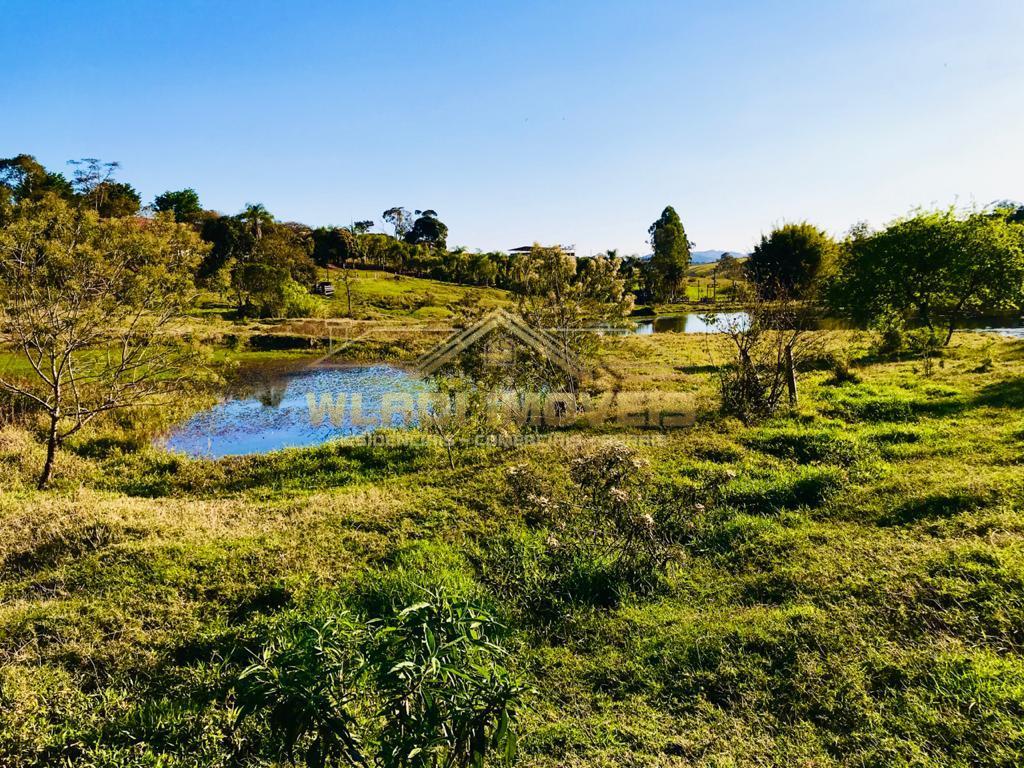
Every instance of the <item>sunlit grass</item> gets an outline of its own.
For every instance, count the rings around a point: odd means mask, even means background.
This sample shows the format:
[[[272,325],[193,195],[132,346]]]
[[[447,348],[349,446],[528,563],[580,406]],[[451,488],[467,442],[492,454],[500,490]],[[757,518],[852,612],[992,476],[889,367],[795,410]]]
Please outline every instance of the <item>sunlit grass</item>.
[[[577,432],[568,444],[470,451],[455,471],[431,449],[378,450],[332,446],[216,461],[169,457],[148,444],[161,419],[134,417],[102,424],[63,453],[53,493],[30,489],[42,453],[30,428],[0,430],[0,569],[0,762],[54,764],[65,758],[116,766],[143,754],[171,766],[223,763],[234,734],[225,680],[266,619],[284,609],[303,611],[330,599],[372,616],[434,588],[484,604],[506,621],[516,648],[515,663],[536,689],[524,722],[523,765],[875,764],[1012,765],[1024,754],[1024,517],[1024,356],[1018,343],[963,333],[926,376],[920,360],[871,357],[863,335],[837,333],[827,343],[853,350],[860,383],[831,384],[824,366],[803,374],[798,411],[749,429],[715,415],[710,356],[722,360],[721,340],[673,334],[606,340],[605,360],[628,386],[697,392],[709,408],[694,428],[670,432],[641,452],[652,466],[647,494],[680,514],[679,555],[656,590],[626,595],[616,606],[597,605],[584,594],[562,600],[554,614],[532,614],[544,596],[529,592],[532,563],[522,548],[544,548],[554,532],[533,512],[510,502],[507,469],[526,464],[555,496],[565,488],[570,460],[614,435]],[[516,591],[497,590],[495,569],[527,579]]]

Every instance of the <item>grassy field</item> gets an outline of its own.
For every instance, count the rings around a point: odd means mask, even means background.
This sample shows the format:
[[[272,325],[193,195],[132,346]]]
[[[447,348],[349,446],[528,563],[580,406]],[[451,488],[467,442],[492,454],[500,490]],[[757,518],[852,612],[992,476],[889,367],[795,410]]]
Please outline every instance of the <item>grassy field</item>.
[[[513,301],[508,292],[501,289],[463,285],[395,274],[383,270],[351,270],[352,319],[381,321],[393,320],[404,321],[411,320],[425,322],[450,319],[470,308],[478,307],[486,309],[512,305]],[[328,318],[348,318],[348,305],[345,288],[338,269],[319,268],[317,280],[329,279],[334,284],[336,292],[332,297],[318,297],[320,316]],[[212,320],[233,318],[235,309],[226,297],[207,292],[202,298],[196,314],[198,331]]]
[[[877,357],[866,334],[835,332],[827,344],[853,359],[852,376],[837,376],[824,361],[802,378],[799,410],[750,429],[713,413],[715,382],[708,364],[708,339],[674,334],[606,339],[602,355],[628,388],[692,393],[707,409],[695,427],[671,431],[572,430],[565,442],[467,450],[453,472],[437,448],[332,446],[216,461],[173,458],[147,446],[155,421],[112,420],[68,447],[51,493],[29,489],[43,452],[29,431],[9,426],[0,431],[0,765],[205,766],[261,763],[259,732],[236,727],[232,683],[276,616],[313,614],[332,604],[373,616],[435,590],[489,607],[508,627],[514,667],[532,689],[522,725],[520,764],[527,766],[872,765],[1012,766],[1024,763],[1024,343],[959,333],[948,353],[927,372],[920,361]],[[573,460],[636,436],[629,449],[646,465],[641,491],[658,525],[672,526],[674,547],[668,570],[642,585],[615,581],[598,564],[563,560],[556,531],[511,482],[526,471],[538,493],[555,500],[571,492]],[[365,281],[376,302],[434,290],[425,280]]]

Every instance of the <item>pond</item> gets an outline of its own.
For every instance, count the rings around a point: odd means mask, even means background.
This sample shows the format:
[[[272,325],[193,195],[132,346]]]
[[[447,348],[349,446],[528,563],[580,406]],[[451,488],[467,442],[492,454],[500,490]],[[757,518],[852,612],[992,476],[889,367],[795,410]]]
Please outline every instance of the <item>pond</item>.
[[[263,367],[250,370],[220,403],[191,417],[156,442],[169,451],[195,456],[218,458],[231,455],[260,454],[289,447],[312,447],[334,439],[361,436],[381,427],[416,426],[415,414],[407,422],[403,407],[394,407],[396,397],[415,404],[417,395],[431,390],[431,384],[411,372],[389,364],[315,366],[290,364],[282,370]],[[689,333],[719,333],[724,325],[746,320],[746,313],[732,312],[709,317],[701,312],[639,320],[635,330],[615,331],[643,335],[666,332]],[[976,320],[968,330],[987,331],[1024,339],[1024,319]]]
[[[670,332],[693,334],[698,333],[720,333],[724,328],[736,323],[744,323],[747,318],[746,312],[724,312],[715,314],[689,313],[637,320],[635,335],[650,335],[655,333]]]
[[[382,400],[386,392],[392,397],[415,396],[430,389],[430,384],[412,373],[391,365],[366,365],[308,367],[282,372],[253,371],[248,377],[248,386],[176,427],[157,443],[168,450],[189,455],[217,458],[230,455],[260,454],[284,448],[314,446],[337,438],[358,436],[384,426],[403,426],[403,415],[388,407],[389,424],[383,425]]]
[[[708,333],[721,333],[724,328],[744,324],[748,317],[746,312],[721,312],[717,313],[688,313],[639,319],[635,320],[635,329],[623,331],[628,334],[647,335],[666,332],[691,334]],[[1024,338],[1024,317],[1004,317],[980,317],[969,319],[961,323],[962,330],[974,332],[990,332],[1013,338]],[[850,323],[839,318],[823,317],[815,321],[816,327],[823,329],[841,329],[853,327]]]

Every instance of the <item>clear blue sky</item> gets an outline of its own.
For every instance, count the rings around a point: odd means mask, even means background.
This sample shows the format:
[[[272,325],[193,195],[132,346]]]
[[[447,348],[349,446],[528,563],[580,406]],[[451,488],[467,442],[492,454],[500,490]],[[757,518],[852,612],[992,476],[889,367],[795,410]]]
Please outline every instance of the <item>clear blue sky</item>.
[[[646,253],[646,228],[667,203],[675,206],[698,249],[749,250],[760,235],[781,221],[807,219],[839,235],[859,219],[878,224],[915,206],[1024,198],[1024,3],[1019,0],[770,0],[763,2],[585,2],[581,0],[498,2],[393,2],[0,0],[0,157],[27,151],[57,170],[70,158],[93,156],[122,162],[121,178],[134,184],[147,201],[162,190],[193,186],[206,206],[234,214],[247,202],[263,202],[276,216],[317,225],[379,217],[385,207],[434,208],[450,226],[450,243],[485,249],[511,247],[533,241],[575,243],[582,254],[607,248]]]

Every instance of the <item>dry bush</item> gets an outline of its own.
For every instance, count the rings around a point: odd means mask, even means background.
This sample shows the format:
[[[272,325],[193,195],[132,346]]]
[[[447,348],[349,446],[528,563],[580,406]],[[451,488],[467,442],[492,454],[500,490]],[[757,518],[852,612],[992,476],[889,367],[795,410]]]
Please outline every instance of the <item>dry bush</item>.
[[[717,370],[723,413],[738,417],[746,426],[773,416],[786,401],[791,407],[798,404],[797,375],[804,363],[820,355],[825,345],[824,336],[813,333],[813,318],[807,305],[781,296],[768,301],[752,291],[745,295],[743,305],[747,316],[719,323],[733,353],[733,360],[720,365],[711,359]]]

